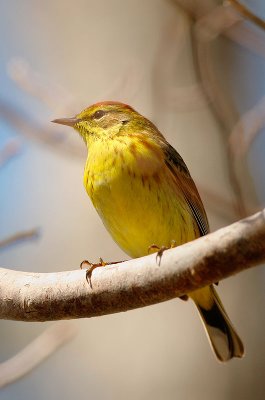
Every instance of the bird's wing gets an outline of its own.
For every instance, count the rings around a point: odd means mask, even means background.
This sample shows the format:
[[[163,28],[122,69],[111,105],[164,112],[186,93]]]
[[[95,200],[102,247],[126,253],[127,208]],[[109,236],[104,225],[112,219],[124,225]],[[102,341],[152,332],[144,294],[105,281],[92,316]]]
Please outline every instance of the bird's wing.
[[[165,141],[163,141],[162,145],[165,156],[165,163],[168,169],[172,175],[179,190],[181,190],[186,201],[189,206],[190,210],[196,221],[200,231],[201,236],[206,235],[209,231],[209,226],[207,216],[201,199],[197,189],[193,180],[190,175],[189,171],[185,163],[182,158],[176,150],[169,144]]]

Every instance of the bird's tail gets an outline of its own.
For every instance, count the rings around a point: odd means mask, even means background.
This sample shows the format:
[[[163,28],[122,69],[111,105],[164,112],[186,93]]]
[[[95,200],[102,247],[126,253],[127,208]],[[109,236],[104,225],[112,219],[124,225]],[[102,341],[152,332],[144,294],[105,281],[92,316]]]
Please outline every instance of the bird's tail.
[[[197,307],[212,347],[217,358],[222,362],[227,361],[234,357],[242,357],[244,354],[244,347],[242,342],[235,330],[213,286],[212,285],[188,294],[194,301]]]

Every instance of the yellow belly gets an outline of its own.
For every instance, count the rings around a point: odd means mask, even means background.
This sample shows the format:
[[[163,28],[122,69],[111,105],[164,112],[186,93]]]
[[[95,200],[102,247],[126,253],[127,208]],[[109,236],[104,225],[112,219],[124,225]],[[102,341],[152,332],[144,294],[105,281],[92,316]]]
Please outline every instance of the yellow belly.
[[[178,192],[166,169],[162,159],[157,156],[152,163],[152,159],[139,163],[126,147],[120,155],[115,154],[115,163],[110,156],[110,149],[108,149],[108,157],[98,153],[88,159],[85,170],[84,179],[84,184],[91,199],[105,226],[119,246],[128,254],[133,257],[138,257],[148,254],[148,249],[153,243],[159,247],[165,246],[169,247],[173,239],[178,246],[199,236],[197,225],[181,192]],[[103,168],[104,163],[108,164]]]

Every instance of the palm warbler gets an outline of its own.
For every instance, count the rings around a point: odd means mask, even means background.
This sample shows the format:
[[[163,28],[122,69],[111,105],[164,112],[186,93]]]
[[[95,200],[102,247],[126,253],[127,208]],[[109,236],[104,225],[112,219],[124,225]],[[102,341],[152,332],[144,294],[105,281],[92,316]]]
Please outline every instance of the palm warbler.
[[[186,165],[181,157],[152,123],[129,106],[121,103],[111,101],[94,104],[72,118],[57,119],[52,122],[71,126],[79,132],[88,148],[88,154],[84,174],[84,186],[105,226],[119,246],[131,257],[140,257],[148,254],[148,249],[169,248],[173,242],[178,246],[208,233],[209,229],[207,217],[199,194]],[[197,306],[214,352],[220,361],[226,361],[234,357],[242,357],[244,352],[243,344],[232,325],[212,284],[189,294]]]

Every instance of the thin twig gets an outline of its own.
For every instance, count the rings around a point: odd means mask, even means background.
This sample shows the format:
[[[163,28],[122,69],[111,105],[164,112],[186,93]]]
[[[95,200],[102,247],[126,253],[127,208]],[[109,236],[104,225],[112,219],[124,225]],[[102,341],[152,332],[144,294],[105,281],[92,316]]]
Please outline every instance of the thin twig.
[[[232,4],[233,7],[243,16],[251,21],[256,25],[261,28],[265,30],[265,21],[261,18],[253,13],[250,9],[237,0],[227,0],[223,3],[226,4]]]
[[[18,232],[13,235],[1,240],[0,241],[0,250],[4,249],[7,247],[19,243],[17,242],[33,239],[39,238],[40,232],[39,228],[32,228],[34,229]]]
[[[80,157],[85,155],[85,149],[81,142],[81,140],[79,141],[68,143],[69,137],[75,134],[72,132],[68,134],[65,132],[58,132],[58,130],[52,128],[52,123],[50,128],[46,128],[42,126],[38,123],[32,120],[32,117],[23,113],[20,109],[0,99],[0,116],[3,120],[9,124],[20,134],[29,139],[33,140],[51,147],[53,151],[56,150],[72,156],[76,156]]]
[[[69,113],[70,116],[73,111],[75,103],[74,96],[64,88],[56,83],[52,84],[39,73],[33,69],[26,59],[16,57],[10,60],[7,65],[7,73],[12,80],[23,92],[28,93],[33,97],[41,101],[45,105],[56,112]]]
[[[0,363],[0,388],[8,385],[21,378],[32,370],[52,354],[60,347],[65,344],[75,336],[77,332],[77,329],[73,323],[69,322],[60,322],[54,324],[45,330],[45,331],[22,350],[13,357],[2,363]]]
[[[253,26],[248,26],[244,24],[237,23],[237,24],[231,26],[226,28],[226,30],[222,32],[222,34],[232,40],[251,51],[264,57],[265,55],[265,48],[264,37],[263,32],[257,30],[253,30]],[[192,19],[195,21],[212,11],[217,6],[210,0],[202,0],[198,1],[190,0],[174,0],[190,17]],[[232,5],[227,2],[226,7],[233,11],[235,16],[237,14],[238,19],[243,21],[243,14],[240,14]],[[214,26],[214,20],[213,23]]]
[[[66,115],[73,115],[83,107],[84,101],[77,102],[69,91],[57,84],[49,82],[49,80],[33,69],[31,65],[24,58],[12,58],[7,65],[7,71],[10,77],[19,88],[33,97],[42,101],[42,103],[52,109],[55,114],[63,116]],[[113,98],[129,102],[135,95],[140,88],[143,78],[143,73],[144,69],[140,61],[134,60],[130,60],[122,73],[112,82],[110,87],[100,96],[99,100]],[[86,98],[84,99],[87,103],[84,105],[88,105],[93,102]]]

